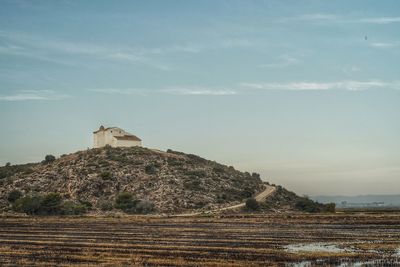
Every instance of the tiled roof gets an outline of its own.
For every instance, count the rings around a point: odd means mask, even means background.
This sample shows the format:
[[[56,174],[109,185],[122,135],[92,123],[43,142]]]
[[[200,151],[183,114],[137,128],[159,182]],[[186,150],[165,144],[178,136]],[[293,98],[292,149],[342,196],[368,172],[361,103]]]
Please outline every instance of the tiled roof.
[[[97,133],[101,131],[107,131],[107,130],[116,128],[118,127],[110,127],[104,128],[104,126],[102,130],[101,128],[93,132],[93,133]]]
[[[114,136],[114,138],[116,138],[118,140],[122,140],[137,141],[142,141],[141,139],[134,135],[126,135],[122,136]]]

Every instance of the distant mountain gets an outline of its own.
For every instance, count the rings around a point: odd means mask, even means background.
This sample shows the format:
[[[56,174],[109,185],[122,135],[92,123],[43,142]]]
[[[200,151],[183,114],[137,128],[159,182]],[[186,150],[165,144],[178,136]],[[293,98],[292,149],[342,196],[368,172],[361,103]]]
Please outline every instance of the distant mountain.
[[[346,196],[339,196],[341,195],[333,196],[316,196],[312,197],[312,199],[321,203],[328,203],[332,202],[337,204],[339,206],[343,206],[343,204],[347,205],[351,205],[355,206],[359,204],[364,204],[364,205],[368,204],[373,205],[373,204],[383,206],[400,206],[400,194],[394,195],[376,195],[370,194],[368,195]]]

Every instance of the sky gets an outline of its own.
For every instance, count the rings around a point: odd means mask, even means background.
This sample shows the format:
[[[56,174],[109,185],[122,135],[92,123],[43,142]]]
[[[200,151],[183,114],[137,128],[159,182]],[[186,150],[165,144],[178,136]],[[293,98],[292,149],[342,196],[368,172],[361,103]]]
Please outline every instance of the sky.
[[[92,132],[100,126],[118,126],[142,138],[145,146],[164,150],[171,149],[194,154],[229,165],[239,170],[260,173],[264,180],[284,186],[300,194],[315,195],[399,194],[400,187],[400,1],[347,1],[238,1],[232,0],[176,1],[82,1],[62,0],[56,1],[0,0],[0,121],[1,127],[0,150],[0,164],[38,162],[47,154],[60,155],[92,147]]]

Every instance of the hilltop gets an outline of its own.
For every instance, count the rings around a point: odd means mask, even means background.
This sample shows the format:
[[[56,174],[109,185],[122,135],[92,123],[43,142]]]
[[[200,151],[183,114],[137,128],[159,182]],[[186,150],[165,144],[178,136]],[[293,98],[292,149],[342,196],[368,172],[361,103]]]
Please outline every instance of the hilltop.
[[[31,204],[43,201],[50,205],[46,212],[51,212],[57,203],[67,203],[68,210],[75,215],[75,210],[86,209],[97,211],[115,210],[115,207],[127,211],[134,211],[133,207],[140,211],[146,210],[161,213],[182,213],[194,211],[205,211],[242,203],[247,199],[255,196],[266,189],[266,185],[257,173],[240,172],[232,167],[208,160],[192,154],[187,154],[170,150],[166,152],[141,147],[121,148],[104,147],[81,151],[67,155],[63,155],[59,158],[47,157],[45,161],[39,163],[20,165],[10,165],[0,168],[0,209],[4,211],[11,211],[12,203],[24,196],[28,197],[13,206],[29,205],[29,209],[34,211],[37,207]],[[289,194],[279,186],[277,192],[271,198],[276,200],[272,205],[270,200],[263,202],[258,210],[265,210],[278,209],[287,205],[286,209],[294,208],[297,200],[302,199],[293,193]],[[37,198],[46,195],[51,194],[46,198]]]

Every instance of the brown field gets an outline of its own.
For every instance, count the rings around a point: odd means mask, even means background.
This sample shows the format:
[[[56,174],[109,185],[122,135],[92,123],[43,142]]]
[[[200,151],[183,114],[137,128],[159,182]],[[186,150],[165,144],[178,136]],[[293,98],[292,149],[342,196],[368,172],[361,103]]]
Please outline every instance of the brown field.
[[[270,266],[296,266],[299,262],[311,265],[338,265],[342,263],[362,263],[369,265],[400,266],[400,213],[348,213],[311,215],[307,214],[237,215],[227,215],[219,217],[166,217],[130,216],[117,218],[113,217],[0,217],[0,266],[6,266],[125,266],[131,265],[146,266]],[[284,247],[290,244],[306,244],[315,242],[336,246],[337,251],[287,251]]]

